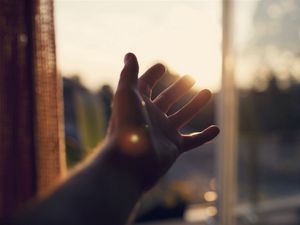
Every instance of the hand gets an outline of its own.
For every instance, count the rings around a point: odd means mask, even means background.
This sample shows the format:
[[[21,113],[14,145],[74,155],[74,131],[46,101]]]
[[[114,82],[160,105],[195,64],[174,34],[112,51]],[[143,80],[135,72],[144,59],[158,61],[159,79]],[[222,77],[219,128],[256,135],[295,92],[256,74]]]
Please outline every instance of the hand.
[[[137,179],[143,190],[151,188],[163,174],[167,171],[177,158],[181,154],[205,143],[216,137],[219,132],[219,128],[215,126],[211,126],[200,132],[186,135],[179,132],[179,129],[189,122],[211,98],[211,92],[208,90],[202,90],[189,102],[174,114],[170,115],[167,114],[171,106],[193,86],[195,82],[191,77],[187,76],[182,77],[152,100],[151,95],[152,89],[165,72],[164,66],[160,64],[154,65],[138,79],[138,63],[134,54],[128,53],[125,57],[124,61],[125,65],[121,73],[117,90],[113,102],[113,111],[110,125],[107,137],[107,141],[111,147],[105,154],[109,156],[110,160],[123,169],[130,171]]]
[[[113,110],[109,128],[104,147],[99,149],[100,155],[97,151],[94,158],[78,167],[76,171],[50,195],[30,209],[22,216],[18,218],[16,224],[116,224],[120,225],[126,223],[136,203],[140,198],[143,192],[151,188],[170,167],[179,155],[212,139],[220,132],[216,126],[210,126],[201,132],[187,135],[180,134],[179,129],[191,120],[201,108],[211,97],[210,91],[206,90],[201,91],[189,102],[174,114],[168,115],[168,109],[193,86],[194,82],[191,77],[185,76],[179,79],[172,85],[161,93],[152,101],[151,96],[151,91],[159,79],[163,76],[165,69],[163,65],[159,64],[153,66],[138,79],[138,65],[136,57],[131,53],[125,55],[125,65],[122,71],[116,93],[113,102]]]

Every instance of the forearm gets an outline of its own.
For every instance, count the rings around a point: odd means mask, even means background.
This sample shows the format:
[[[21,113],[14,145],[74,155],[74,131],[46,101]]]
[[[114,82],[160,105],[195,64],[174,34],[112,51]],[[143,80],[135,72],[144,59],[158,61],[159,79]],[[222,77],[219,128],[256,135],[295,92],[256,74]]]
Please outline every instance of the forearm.
[[[47,198],[39,203],[34,207],[22,218],[18,224],[41,224],[45,225],[68,224],[80,225],[83,224],[89,225],[96,224],[110,224],[119,225],[126,223],[131,212],[142,194],[141,187],[131,172],[126,169],[115,165],[102,154],[97,156],[86,166],[73,175],[69,179]],[[106,152],[110,151],[109,147],[105,147]]]

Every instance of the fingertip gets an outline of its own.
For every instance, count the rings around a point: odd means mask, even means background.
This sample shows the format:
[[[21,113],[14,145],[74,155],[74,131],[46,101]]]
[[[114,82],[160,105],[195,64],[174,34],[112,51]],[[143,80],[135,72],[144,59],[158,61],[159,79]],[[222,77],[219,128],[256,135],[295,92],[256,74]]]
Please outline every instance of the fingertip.
[[[156,67],[158,72],[161,73],[165,73],[166,72],[166,68],[162,63],[158,63],[154,66]]]
[[[209,136],[213,138],[217,136],[220,132],[220,131],[219,127],[215,125],[212,125],[208,128]]]
[[[162,77],[165,74],[166,68],[163,64],[159,63],[157,63],[148,69],[139,79],[144,82],[141,82],[148,87],[150,92],[151,92],[152,89],[156,84]],[[150,96],[150,93],[149,94]]]
[[[184,75],[182,78],[187,85],[191,87],[196,83],[196,81],[192,76],[188,75]]]
[[[130,61],[137,58],[136,57],[133,53],[132,53],[131,52],[127,53],[124,57],[124,63],[126,64]]]
[[[212,140],[218,135],[220,131],[219,127],[215,125],[212,125],[210,126],[201,132],[196,132],[191,134],[185,135],[181,135],[184,137],[183,142],[183,152],[185,152],[202,145],[211,141]]]
[[[133,53],[127,53],[124,58],[124,65],[125,63],[124,67],[126,71],[137,75],[138,73],[139,67],[138,63],[137,58]]]
[[[202,94],[208,96],[210,98],[212,96],[212,92],[208,89],[203,89],[201,92]]]
[[[205,104],[211,99],[212,95],[211,91],[207,89],[202,89],[204,90],[201,90],[198,94],[195,99],[196,99],[202,103],[203,104]]]
[[[138,62],[136,56],[132,53],[127,53],[124,57],[124,62],[125,64],[122,70],[120,75],[120,79],[119,84],[123,85],[126,84],[134,84],[134,86],[137,82],[137,80],[139,68]]]

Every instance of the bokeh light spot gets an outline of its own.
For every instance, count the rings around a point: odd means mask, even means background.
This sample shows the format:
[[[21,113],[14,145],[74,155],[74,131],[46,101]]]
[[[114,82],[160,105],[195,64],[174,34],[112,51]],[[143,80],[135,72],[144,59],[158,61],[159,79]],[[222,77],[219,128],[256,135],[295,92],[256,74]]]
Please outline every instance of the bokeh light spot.
[[[212,217],[216,215],[218,211],[216,207],[214,206],[210,206],[206,208],[206,212],[208,216]]]
[[[209,202],[216,201],[218,196],[217,197],[217,193],[213,191],[207,191],[209,192],[205,192],[204,195],[204,199]]]
[[[130,142],[133,143],[137,143],[139,140],[139,136],[136,134],[131,134],[130,137]]]

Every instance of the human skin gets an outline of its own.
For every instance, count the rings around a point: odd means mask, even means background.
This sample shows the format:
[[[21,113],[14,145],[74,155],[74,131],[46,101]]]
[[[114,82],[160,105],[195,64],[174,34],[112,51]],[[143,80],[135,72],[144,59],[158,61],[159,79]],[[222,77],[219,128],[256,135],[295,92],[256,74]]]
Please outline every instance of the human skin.
[[[71,225],[84,224],[88,225],[101,224],[121,225],[126,224],[136,204],[143,194],[156,184],[159,178],[163,176],[180,155],[213,139],[218,135],[220,129],[216,126],[211,126],[200,132],[189,134],[181,134],[179,130],[191,120],[211,98],[211,92],[207,90],[202,90],[189,102],[175,113],[170,115],[168,111],[172,105],[192,87],[195,82],[191,77],[185,76],[179,79],[155,98],[151,98],[152,89],[166,71],[162,64],[155,64],[138,79],[138,64],[136,56],[129,52],[124,59],[124,67],[121,73],[119,83],[114,97],[110,125],[105,140],[102,145],[90,160],[78,169],[52,193],[42,200],[37,201],[34,205],[26,210],[17,220],[16,224],[54,225],[59,224]]]

